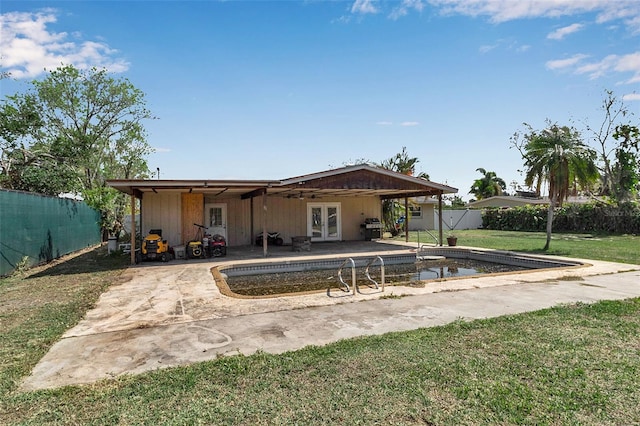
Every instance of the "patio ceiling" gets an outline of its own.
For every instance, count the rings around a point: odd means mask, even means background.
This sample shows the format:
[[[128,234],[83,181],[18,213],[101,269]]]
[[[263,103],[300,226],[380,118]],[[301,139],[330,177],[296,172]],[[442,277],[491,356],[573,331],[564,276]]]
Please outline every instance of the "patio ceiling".
[[[271,180],[108,180],[108,185],[120,191],[140,198],[146,192],[179,192],[202,193],[213,196],[223,196],[240,197],[244,199],[262,195],[296,198],[320,199],[326,197],[345,197],[378,196],[383,199],[438,195],[457,192],[456,188],[366,165],[356,165],[277,181]]]

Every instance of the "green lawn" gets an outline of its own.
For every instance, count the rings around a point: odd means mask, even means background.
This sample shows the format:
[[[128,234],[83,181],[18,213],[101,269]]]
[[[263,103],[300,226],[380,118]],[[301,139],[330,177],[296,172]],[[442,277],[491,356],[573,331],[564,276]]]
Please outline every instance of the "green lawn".
[[[545,254],[625,263],[640,264],[640,236],[634,235],[614,235],[553,233],[550,248],[546,253],[542,250],[546,241],[546,234],[542,232],[524,232],[481,230],[454,231],[458,238],[457,245],[467,246]],[[434,239],[426,233],[410,232],[410,241],[420,241],[426,243],[433,243]],[[395,238],[404,240],[404,235]]]
[[[18,383],[65,330],[74,325],[107,287],[117,283],[127,260],[106,256],[102,248],[32,275],[0,280],[0,424],[111,424],[115,425],[162,424],[252,425],[257,424],[423,424],[444,425],[477,424],[534,424],[617,425],[640,424],[640,300],[566,306],[526,314],[469,322],[457,322],[446,326],[342,341],[334,344],[278,355],[263,354],[223,358],[186,367],[167,369],[93,384],[27,393],[17,393]],[[551,246],[554,254],[638,263],[638,236],[593,237],[557,235]],[[466,231],[459,233],[459,244],[512,250],[535,251],[545,243],[543,234]]]

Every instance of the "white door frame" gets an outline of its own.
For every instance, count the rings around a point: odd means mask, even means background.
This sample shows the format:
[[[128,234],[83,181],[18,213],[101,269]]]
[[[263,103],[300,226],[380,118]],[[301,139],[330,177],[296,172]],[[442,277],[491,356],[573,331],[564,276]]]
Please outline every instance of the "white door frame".
[[[307,203],[307,235],[311,236],[311,241],[340,241],[342,237],[341,208],[341,202],[329,202],[323,203],[319,202],[317,203]],[[316,223],[315,229],[316,233],[314,236],[314,224],[313,209],[320,208],[320,218],[315,218],[320,220],[320,223]],[[329,209],[335,209],[335,218],[329,218]],[[330,225],[335,222],[335,227],[336,229],[334,233],[330,233]],[[318,230],[320,233],[318,236]]]
[[[227,232],[227,203],[206,203],[205,206],[205,219],[206,223],[204,224],[207,228],[207,232],[212,235],[218,234],[222,235],[226,239],[228,239]],[[222,223],[213,223],[211,215],[211,208],[221,208],[221,219]]]

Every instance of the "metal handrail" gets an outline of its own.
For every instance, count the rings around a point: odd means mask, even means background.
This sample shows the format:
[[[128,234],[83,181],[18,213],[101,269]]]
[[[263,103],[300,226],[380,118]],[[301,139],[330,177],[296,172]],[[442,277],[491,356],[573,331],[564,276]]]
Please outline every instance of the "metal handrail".
[[[376,289],[380,289],[380,287],[376,281],[372,278],[370,274],[369,269],[377,260],[380,264],[381,286],[382,286],[381,291],[384,292],[385,280],[385,267],[384,262],[381,256],[378,256],[369,261],[365,269],[365,273],[367,280],[373,283]]]
[[[352,291],[354,296],[356,293],[356,274],[355,263],[352,258],[346,258],[338,269],[338,278],[341,284],[341,290],[348,293]],[[352,289],[344,280],[342,276],[342,268],[350,261],[352,272]]]
[[[439,245],[439,241],[438,237],[432,234],[429,230],[425,229],[424,231],[432,237],[435,241],[435,245],[437,246]],[[418,244],[420,247],[420,230],[417,231]]]

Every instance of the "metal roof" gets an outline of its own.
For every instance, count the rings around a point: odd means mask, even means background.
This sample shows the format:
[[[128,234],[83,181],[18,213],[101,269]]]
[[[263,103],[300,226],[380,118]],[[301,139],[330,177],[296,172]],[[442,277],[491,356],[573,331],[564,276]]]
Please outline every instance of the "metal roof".
[[[379,196],[383,198],[398,198],[457,193],[457,189],[449,186],[367,165],[356,165],[280,180],[138,180],[107,180],[108,185],[122,192],[140,197],[145,192],[180,192],[203,193],[214,196],[235,196],[243,198],[249,198],[265,193],[269,196],[280,196],[290,198],[317,198],[339,196]]]

